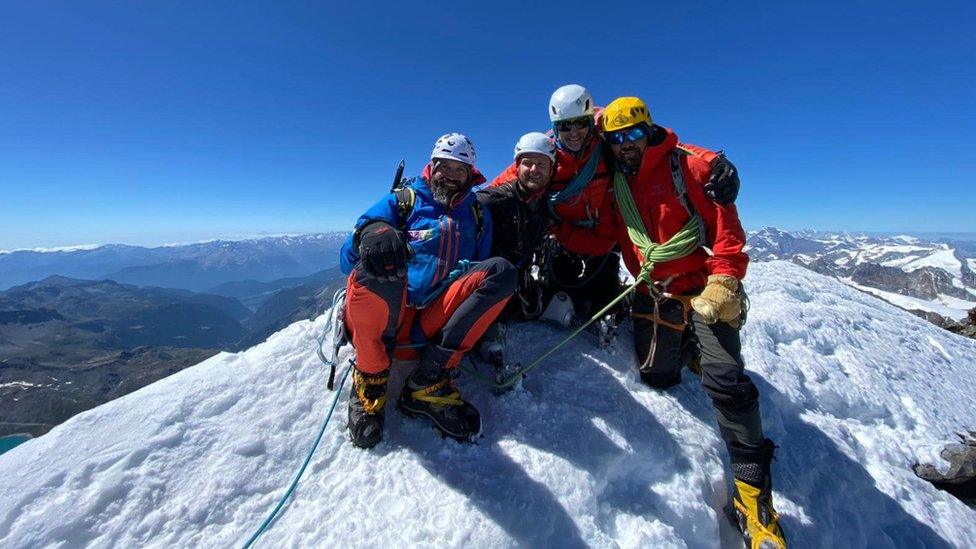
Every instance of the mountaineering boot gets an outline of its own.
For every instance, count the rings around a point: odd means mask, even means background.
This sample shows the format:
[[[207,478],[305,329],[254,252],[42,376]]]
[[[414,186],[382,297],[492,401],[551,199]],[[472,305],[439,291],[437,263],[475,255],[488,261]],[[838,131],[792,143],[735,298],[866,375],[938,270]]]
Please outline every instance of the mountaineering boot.
[[[481,433],[481,421],[479,412],[469,403],[463,400],[454,385],[451,371],[444,368],[454,351],[430,344],[426,349],[416,370],[408,379],[399,399],[399,408],[407,415],[411,417],[425,416],[431,420],[438,431],[461,442],[470,442]]]
[[[770,466],[776,446],[767,437],[757,448],[733,442],[728,444],[732,466],[734,482],[732,517],[743,536],[747,549],[786,549],[786,540],[778,521],[778,515],[773,507],[770,474]]]
[[[381,441],[385,416],[384,407],[386,400],[386,392],[388,377],[388,372],[377,374],[369,374],[354,368],[348,411],[348,426],[353,444],[361,448],[371,448]]]

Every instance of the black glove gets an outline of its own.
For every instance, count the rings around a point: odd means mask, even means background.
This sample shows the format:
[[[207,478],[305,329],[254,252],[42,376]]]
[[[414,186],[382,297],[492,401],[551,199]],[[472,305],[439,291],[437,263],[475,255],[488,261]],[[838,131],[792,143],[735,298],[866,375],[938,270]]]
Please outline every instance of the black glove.
[[[362,266],[367,276],[386,282],[393,282],[406,277],[407,247],[399,231],[388,223],[380,221],[373,221],[362,228],[359,233],[359,250]]]
[[[712,162],[709,179],[704,188],[707,196],[712,200],[720,204],[725,205],[734,203],[737,197],[740,186],[740,182],[738,172],[734,165],[723,155],[718,157]]]

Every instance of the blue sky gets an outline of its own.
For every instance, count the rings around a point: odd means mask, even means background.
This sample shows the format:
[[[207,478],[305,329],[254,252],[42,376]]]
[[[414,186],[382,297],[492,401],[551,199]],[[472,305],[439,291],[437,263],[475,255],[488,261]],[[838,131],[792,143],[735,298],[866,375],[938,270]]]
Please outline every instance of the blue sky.
[[[395,164],[403,156],[411,173],[420,170],[436,137],[451,130],[468,133],[478,148],[481,169],[492,176],[506,165],[519,134],[547,127],[546,104],[553,89],[567,82],[587,85],[602,105],[623,94],[646,98],[656,122],[674,128],[684,141],[727,151],[742,173],[744,188],[738,204],[745,226],[911,232],[976,231],[973,220],[976,129],[974,5],[825,2],[807,6],[757,3],[494,3],[483,11],[474,3],[403,3],[95,1],[8,1],[0,5],[0,249],[108,242],[151,244],[231,236],[344,229],[389,186]]]

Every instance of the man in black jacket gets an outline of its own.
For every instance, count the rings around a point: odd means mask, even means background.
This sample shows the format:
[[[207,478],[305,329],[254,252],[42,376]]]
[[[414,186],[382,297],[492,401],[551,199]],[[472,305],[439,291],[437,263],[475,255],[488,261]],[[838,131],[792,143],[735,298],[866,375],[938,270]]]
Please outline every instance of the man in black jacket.
[[[521,272],[519,289],[523,291],[528,289],[522,284],[529,275],[533,254],[548,232],[550,221],[542,200],[551,180],[555,163],[555,145],[550,136],[533,131],[521,137],[515,146],[514,155],[517,168],[517,177],[510,181],[480,190],[477,194],[478,201],[491,212],[493,223],[492,255],[506,258]],[[522,307],[522,300],[512,300],[504,316],[508,318],[521,316],[517,313]],[[534,316],[531,312],[523,316]]]
[[[551,137],[536,131],[521,137],[514,148],[516,176],[513,180],[477,191],[477,200],[490,211],[493,223],[492,255],[505,258],[518,269],[519,281],[515,296],[484,337],[480,350],[482,357],[498,366],[502,366],[503,334],[502,324],[506,321],[519,318],[534,318],[542,312],[542,296],[531,275],[533,255],[548,233],[550,221],[543,199],[553,175],[555,164],[555,145]]]

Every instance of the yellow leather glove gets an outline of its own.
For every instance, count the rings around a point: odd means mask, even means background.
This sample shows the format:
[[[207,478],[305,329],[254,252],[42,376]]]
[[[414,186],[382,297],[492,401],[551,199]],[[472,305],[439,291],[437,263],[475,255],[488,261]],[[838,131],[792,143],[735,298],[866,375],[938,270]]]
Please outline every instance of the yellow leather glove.
[[[742,306],[739,289],[740,283],[736,278],[726,275],[709,275],[706,286],[700,295],[691,300],[691,307],[701,315],[707,324],[712,324],[719,321],[724,321],[737,328]]]

